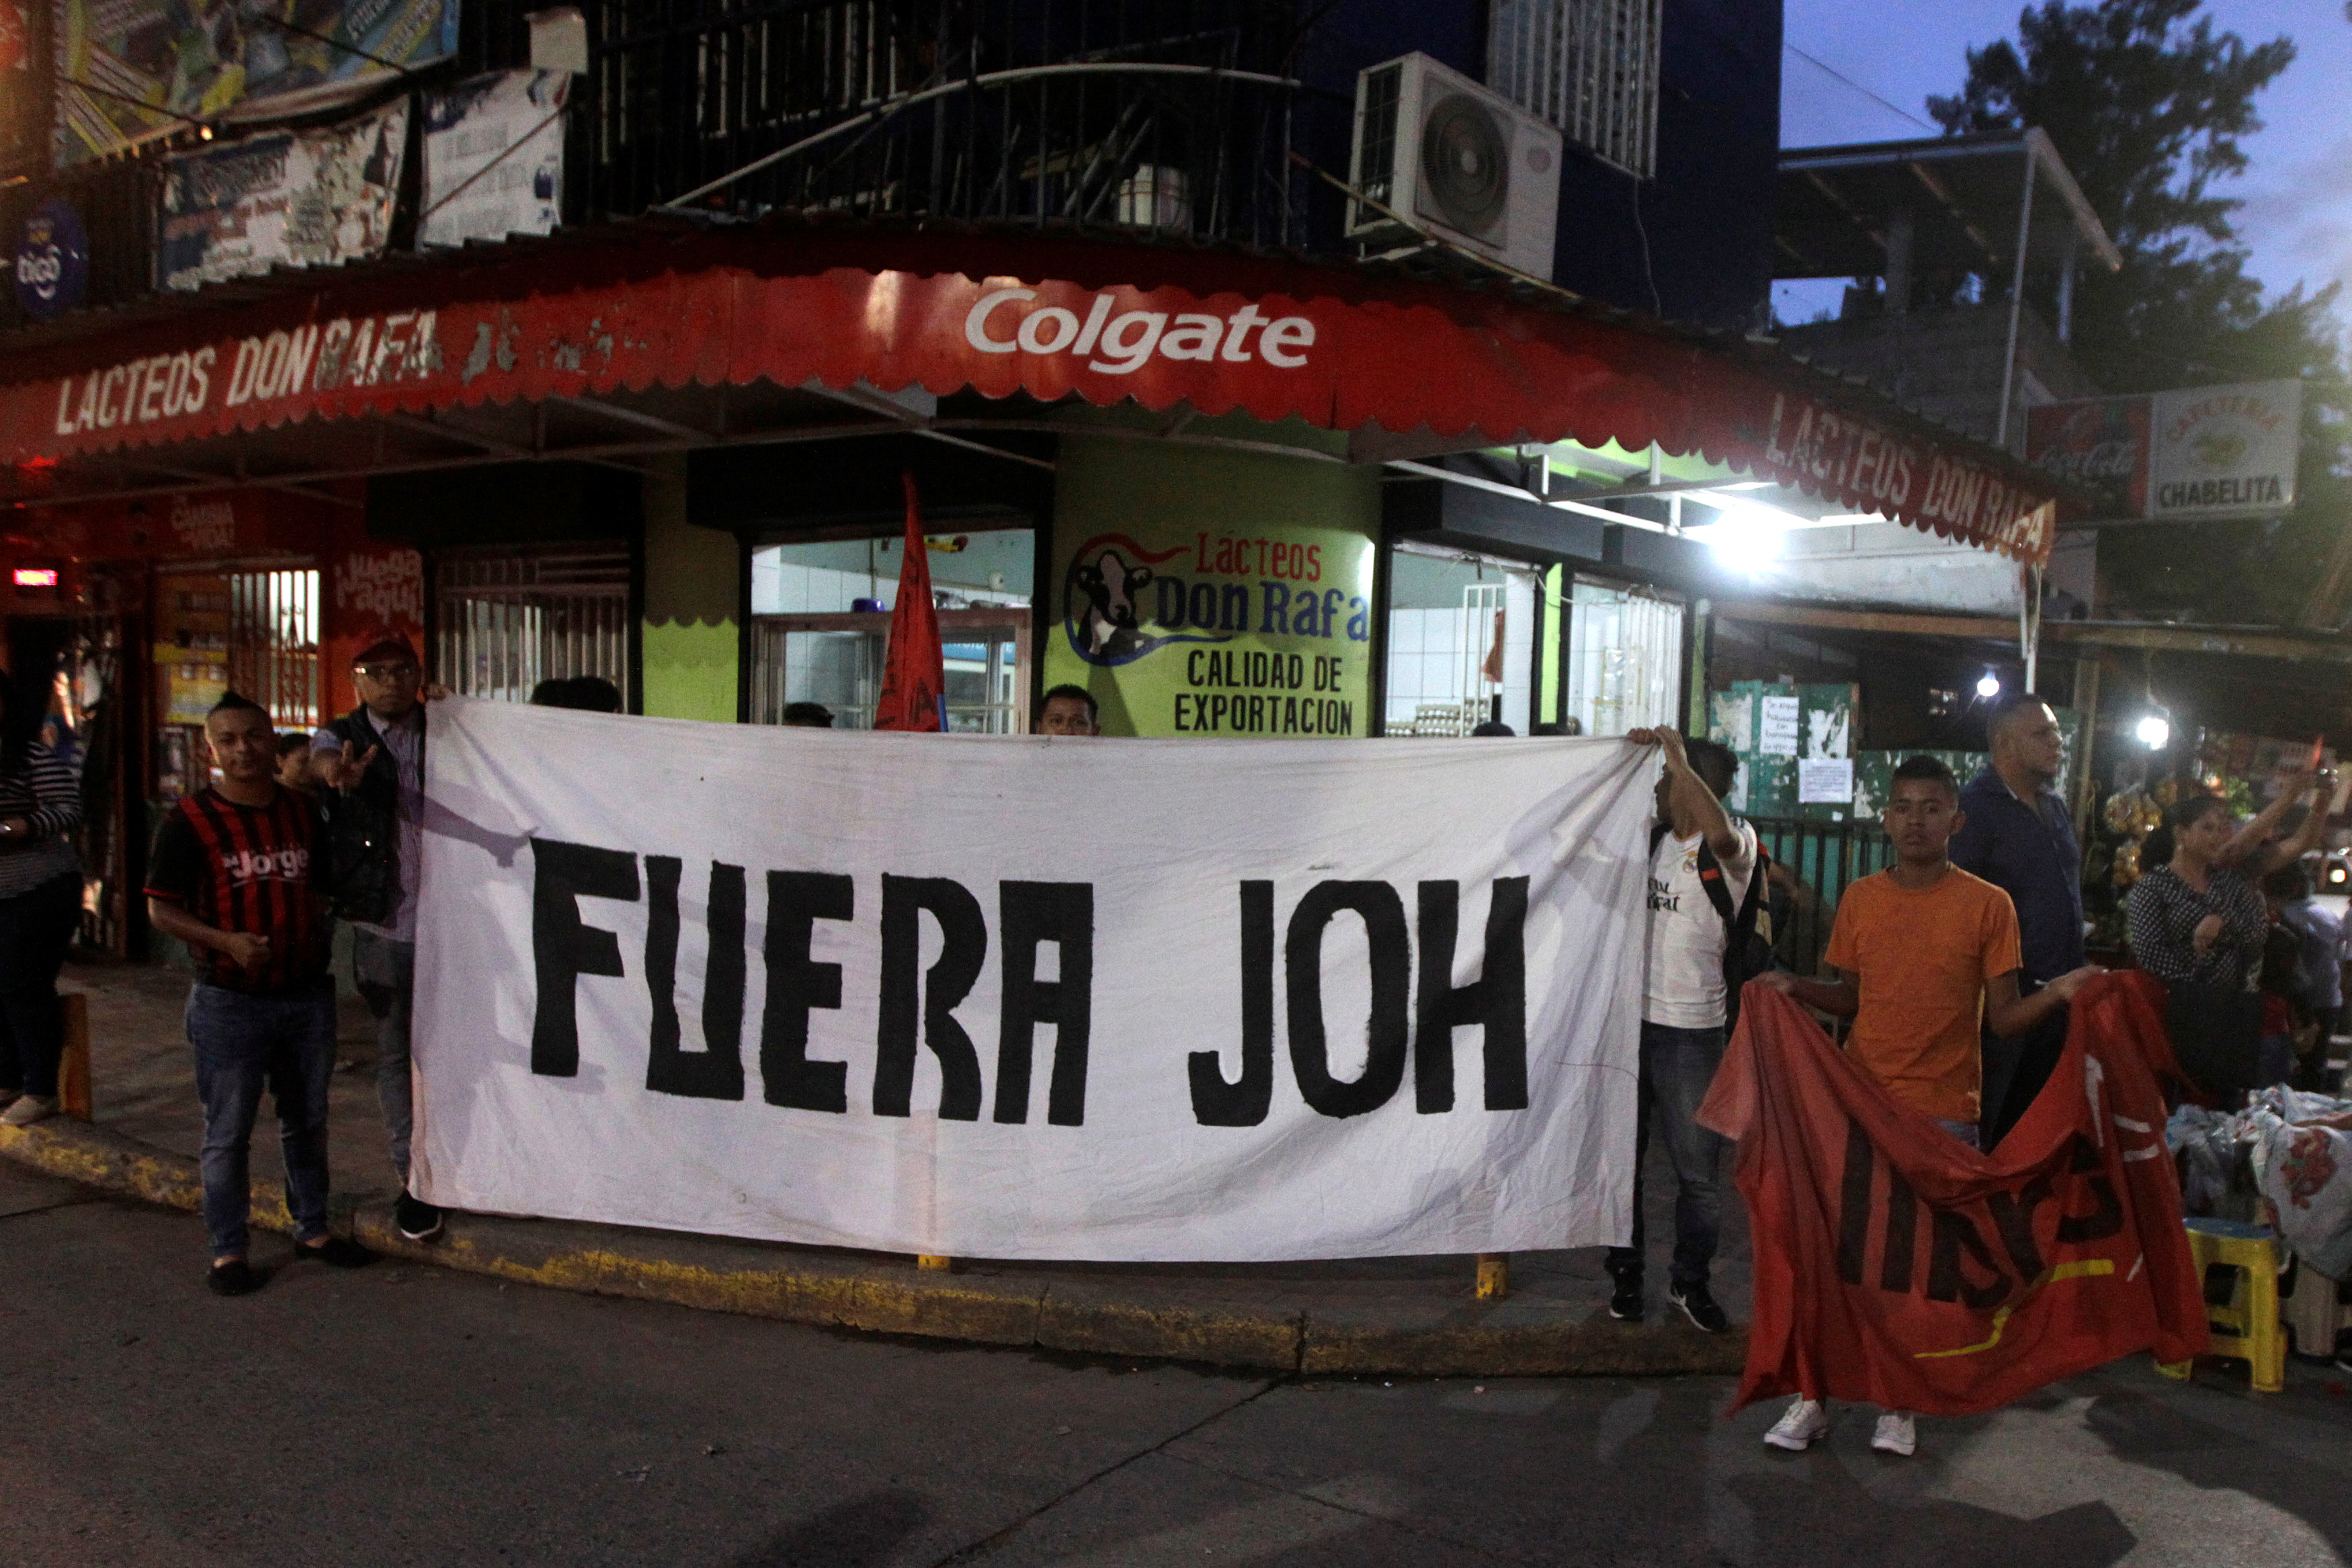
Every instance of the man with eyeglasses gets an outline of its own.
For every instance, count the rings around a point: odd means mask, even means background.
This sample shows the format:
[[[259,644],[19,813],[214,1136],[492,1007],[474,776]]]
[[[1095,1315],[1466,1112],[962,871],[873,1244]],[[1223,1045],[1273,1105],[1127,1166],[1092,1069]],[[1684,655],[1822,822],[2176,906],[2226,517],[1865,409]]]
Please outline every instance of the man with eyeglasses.
[[[338,915],[353,925],[353,978],[378,1023],[377,1090],[389,1136],[392,1163],[402,1182],[394,1219],[404,1238],[423,1242],[440,1233],[444,1215],[408,1191],[413,1110],[411,1034],[417,904],[417,870],[421,864],[425,726],[421,661],[409,643],[394,637],[370,645],[353,661],[352,673],[361,705],[313,736],[313,771],[334,793],[326,800]]]

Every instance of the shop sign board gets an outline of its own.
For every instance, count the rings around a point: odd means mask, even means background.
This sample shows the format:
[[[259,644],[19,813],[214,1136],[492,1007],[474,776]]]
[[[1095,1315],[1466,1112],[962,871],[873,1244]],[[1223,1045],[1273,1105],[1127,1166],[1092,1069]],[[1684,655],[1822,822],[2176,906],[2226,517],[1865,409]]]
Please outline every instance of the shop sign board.
[[[474,238],[502,240],[512,235],[546,235],[560,223],[563,162],[563,111],[572,78],[569,70],[523,70],[487,73],[423,98],[423,215],[418,240],[422,246],[456,246]]]
[[[166,166],[156,273],[159,286],[180,290],[284,267],[328,266],[378,256],[388,241],[405,146],[408,110],[404,99],[371,115],[320,130],[262,135],[171,160]]]
[[[326,679],[328,706],[331,712],[342,712],[357,705],[350,671],[353,659],[372,643],[389,638],[404,639],[422,655],[425,648],[425,577],[421,554],[411,548],[367,545],[341,550],[330,559],[322,630],[322,673]]]
[[[25,361],[42,369],[0,390],[0,461],[14,463],[137,444],[198,439],[306,418],[335,418],[667,386],[769,383],[1036,398],[1303,423],[1328,432],[1429,430],[1489,444],[1578,438],[1693,452],[1814,496],[2027,560],[2046,559],[2053,531],[2053,487],[2007,459],[1787,385],[1774,371],[1575,317],[1423,291],[1397,300],[1339,298],[1311,277],[1295,298],[1265,287],[1251,293],[974,277],[940,265],[871,271],[813,241],[793,252],[811,271],[784,277],[745,267],[741,242],[690,236],[667,243],[659,276],[613,275],[643,264],[639,253],[536,253],[515,277],[450,273],[447,297],[420,298],[418,281],[362,278]]]
[[[1199,527],[1132,525],[1127,529],[1092,534],[1056,550],[1058,619],[1047,658],[1046,681],[1116,690],[1118,708],[1105,715],[1118,733],[1140,736],[1355,737],[1370,735],[1369,683],[1374,545],[1361,531],[1288,526],[1238,529],[1209,525]]]
[[[459,0],[244,0],[238,4],[163,5],[110,0],[56,0],[58,78],[56,141],[59,163],[69,165],[111,155],[141,141],[186,129],[192,120],[214,123],[317,112],[352,100],[399,75],[452,55],[457,47]]]
[[[80,305],[85,296],[89,265],[89,246],[85,227],[75,206],[60,198],[42,202],[26,218],[14,258],[16,293],[21,309],[34,320],[47,320]]]
[[[2285,380],[2047,404],[2027,412],[2027,460],[2052,473],[2098,490],[2104,497],[2103,520],[2192,521],[2273,516],[2294,506],[2303,391],[2299,381]]]

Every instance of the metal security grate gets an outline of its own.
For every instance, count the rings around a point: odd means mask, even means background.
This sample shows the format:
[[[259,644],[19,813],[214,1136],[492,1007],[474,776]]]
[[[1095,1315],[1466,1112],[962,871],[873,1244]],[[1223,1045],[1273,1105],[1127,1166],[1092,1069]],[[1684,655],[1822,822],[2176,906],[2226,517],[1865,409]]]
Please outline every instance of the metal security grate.
[[[319,631],[320,573],[315,569],[240,571],[229,574],[230,625],[227,664],[228,686],[267,708],[275,728],[315,728],[320,722]]]
[[[593,675],[611,681],[628,706],[633,697],[629,653],[629,562],[625,551],[584,551],[529,556],[453,557],[438,563],[435,676],[458,694],[525,703],[541,680]]]
[[[1662,0],[1491,0],[1487,81],[1494,89],[1559,129],[1565,137],[1620,168],[1645,180],[1654,173]]]
[[[1567,713],[1591,736],[1619,736],[1633,728],[1676,724],[1685,628],[1685,606],[1634,591],[1580,581],[1571,589],[1565,692]]]

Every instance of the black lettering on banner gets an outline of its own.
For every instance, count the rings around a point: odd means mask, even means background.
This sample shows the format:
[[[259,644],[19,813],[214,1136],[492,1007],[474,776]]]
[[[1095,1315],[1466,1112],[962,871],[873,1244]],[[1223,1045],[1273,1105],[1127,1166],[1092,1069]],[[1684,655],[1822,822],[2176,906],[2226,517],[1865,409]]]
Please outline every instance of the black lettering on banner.
[[[2037,1279],[2046,1267],[2033,1235],[2032,1219],[2034,1210],[2054,1196],[2047,1175],[2035,1177],[2018,1192],[1995,1191],[1987,1196],[1989,1210],[2019,1278],[2028,1281]]]
[[[1186,1061],[1195,1121],[1209,1126],[1251,1126],[1263,1124],[1270,1106],[1273,1070],[1274,885],[1271,881],[1244,881],[1240,885],[1240,968],[1242,1015],[1241,1074],[1238,1082],[1229,1082],[1223,1076],[1219,1054],[1213,1051],[1192,1051]]]
[[[848,921],[855,910],[854,881],[846,874],[772,871],[767,873],[768,898],[763,951],[767,982],[759,1047],[763,1099],[769,1104],[845,1114],[845,1061],[810,1060],[807,1054],[812,1009],[837,1009],[842,1002],[842,969],[838,964],[811,962],[814,922],[818,919]]]
[[[649,855],[643,860],[648,910],[645,960],[646,979],[653,1005],[646,1085],[650,1092],[700,1098],[742,1100],[745,1091],[740,1043],[744,981],[745,874],[742,868],[715,862],[711,868],[703,1016],[706,1050],[696,1053],[683,1051],[676,993],[677,961],[680,926],[678,892],[683,862],[676,857]]]
[[[1960,1301],[1972,1310],[1986,1310],[2000,1304],[2011,1292],[2013,1281],[2000,1270],[1991,1250],[1969,1218],[1957,1209],[1933,1208],[1930,1261],[1926,1291],[1928,1299],[1942,1301]],[[1981,1286],[1969,1282],[1959,1260],[1962,1252],[1992,1278]]]
[[[1527,1109],[1525,928],[1528,877],[1497,878],[1492,886],[1480,979],[1457,988],[1453,983],[1458,925],[1459,882],[1425,880],[1419,884],[1419,984],[1413,1051],[1416,1109],[1424,1114],[1450,1111],[1454,1103],[1453,1030],[1463,1025],[1480,1026],[1484,1038],[1485,1104],[1489,1111]]]
[[[2091,1141],[2077,1134],[2074,1137],[2069,1169],[2071,1175],[2089,1176],[2087,1186],[2096,1204],[2092,1213],[2081,1216],[2062,1212],[2054,1238],[2059,1244],[2079,1244],[2100,1240],[2120,1232],[2125,1219],[2117,1194],[2105,1174],[2100,1151]]]
[[[534,860],[532,940],[536,993],[530,1070],[544,1076],[575,1076],[578,1071],[577,980],[582,976],[622,977],[625,973],[615,933],[583,924],[577,900],[590,896],[633,903],[640,897],[636,856],[629,852],[535,838],[530,840]]]
[[[1038,1023],[1052,1023],[1055,1032],[1047,1102],[1047,1122],[1056,1125],[1083,1125],[1090,1018],[1094,925],[1094,887],[1088,883],[1006,882],[1000,883],[1000,931],[1003,969],[998,1069],[993,1120],[1003,1124],[1027,1122],[1034,1030]],[[1058,977],[1051,982],[1036,978],[1037,948],[1049,940],[1058,947]]]
[[[1919,1202],[1900,1170],[1889,1166],[1890,1193],[1883,1236],[1883,1251],[1880,1288],[1892,1292],[1908,1293],[1912,1288],[1916,1247],[1916,1237]]]
[[[1861,1285],[1867,1242],[1876,1153],[1861,1124],[1850,1116],[1840,1202],[1840,1227],[1837,1257],[1838,1275],[1848,1285]]]
[[[1309,890],[1294,911],[1286,939],[1286,995],[1290,1053],[1303,1098],[1317,1112],[1338,1119],[1365,1113],[1387,1103],[1401,1084],[1407,1059],[1411,944],[1401,898],[1388,883],[1325,881]],[[1327,926],[1340,910],[1352,910],[1364,920],[1368,940],[1372,998],[1366,1025],[1367,1056],[1361,1077],[1345,1083],[1331,1077],[1321,992],[1321,952]]]
[[[943,1081],[939,1115],[943,1119],[977,1121],[982,1102],[982,1079],[975,1047],[951,1009],[969,993],[984,962],[988,941],[984,915],[973,894],[952,879],[897,877],[883,876],[882,948],[877,1049],[872,1103],[877,1115],[909,1116],[919,1014],[921,1042],[938,1059]],[[919,972],[919,914],[929,910],[942,931],[943,949],[926,977]]]

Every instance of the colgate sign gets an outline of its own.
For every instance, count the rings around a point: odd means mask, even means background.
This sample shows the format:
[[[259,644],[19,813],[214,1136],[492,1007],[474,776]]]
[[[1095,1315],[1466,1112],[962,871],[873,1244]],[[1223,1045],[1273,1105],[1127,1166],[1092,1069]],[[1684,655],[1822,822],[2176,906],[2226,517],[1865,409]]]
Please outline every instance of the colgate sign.
[[[982,293],[965,318],[964,336],[971,349],[988,354],[1072,355],[1089,370],[1108,375],[1133,374],[1155,356],[1172,361],[1248,362],[1255,359],[1279,369],[1302,368],[1316,340],[1316,324],[1304,316],[1265,317],[1255,303],[1246,303],[1229,314],[1131,309],[1115,314],[1116,298],[1107,291],[1094,294],[1085,318],[1065,306],[1036,306],[1037,289],[1009,286]]]

